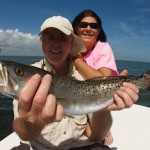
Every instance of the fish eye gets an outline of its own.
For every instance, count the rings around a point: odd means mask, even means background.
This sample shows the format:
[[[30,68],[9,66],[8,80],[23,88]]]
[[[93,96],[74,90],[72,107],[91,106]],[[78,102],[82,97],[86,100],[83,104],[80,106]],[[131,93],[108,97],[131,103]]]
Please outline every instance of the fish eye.
[[[22,68],[16,67],[15,69],[15,73],[19,76],[23,76],[24,72]]]

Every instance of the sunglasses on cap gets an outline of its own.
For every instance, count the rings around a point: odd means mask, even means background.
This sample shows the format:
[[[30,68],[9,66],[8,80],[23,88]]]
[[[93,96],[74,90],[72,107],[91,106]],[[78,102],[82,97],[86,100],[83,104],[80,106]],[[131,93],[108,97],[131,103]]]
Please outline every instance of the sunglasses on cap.
[[[84,22],[80,22],[79,24],[78,22],[78,27],[83,28],[87,28],[85,27],[90,26],[90,28],[94,29],[98,29],[99,27],[98,23],[92,23]]]

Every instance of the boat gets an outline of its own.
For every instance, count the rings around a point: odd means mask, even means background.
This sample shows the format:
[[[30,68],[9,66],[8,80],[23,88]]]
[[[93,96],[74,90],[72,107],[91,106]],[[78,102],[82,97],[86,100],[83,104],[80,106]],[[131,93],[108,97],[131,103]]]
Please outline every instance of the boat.
[[[130,108],[128,108],[118,111],[112,111],[113,123],[111,130],[111,132],[113,136],[113,142],[110,146],[111,149],[114,150],[150,150],[150,108],[148,107],[135,104]],[[3,150],[9,150],[20,145],[20,140],[16,133],[14,132],[8,136],[1,141],[0,142],[0,148]]]
[[[125,109],[122,110],[118,112],[119,111],[112,111],[113,123],[111,131],[113,136],[113,142],[110,146],[112,150],[150,150],[150,108],[148,107],[135,104],[132,107]]]

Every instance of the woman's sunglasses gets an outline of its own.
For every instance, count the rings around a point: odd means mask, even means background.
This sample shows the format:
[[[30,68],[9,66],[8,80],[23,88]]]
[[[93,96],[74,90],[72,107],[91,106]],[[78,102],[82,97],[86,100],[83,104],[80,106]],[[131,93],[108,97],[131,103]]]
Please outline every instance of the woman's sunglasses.
[[[92,23],[84,22],[80,22],[79,24],[78,22],[78,27],[83,28],[87,28],[85,27],[90,26],[90,28],[94,29],[98,29],[99,27],[98,23]]]

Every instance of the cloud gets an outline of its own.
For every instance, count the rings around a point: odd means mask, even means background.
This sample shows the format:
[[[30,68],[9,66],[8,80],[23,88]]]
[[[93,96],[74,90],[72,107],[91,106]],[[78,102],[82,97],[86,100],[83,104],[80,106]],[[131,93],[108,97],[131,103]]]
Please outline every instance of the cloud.
[[[138,4],[144,4],[149,2],[149,0],[134,0],[132,1]]]
[[[24,33],[19,31],[19,29],[11,30],[10,29],[4,30],[0,29],[0,46],[1,52],[2,54],[6,54],[15,55],[13,54],[20,55],[32,55],[37,54],[38,50],[39,52],[40,55],[41,48],[39,39],[38,35],[33,35],[30,33]]]
[[[149,13],[150,13],[150,8],[139,8],[138,11]]]
[[[124,23],[120,23],[120,29],[121,29],[126,32],[131,32],[131,31],[130,27],[126,24]]]
[[[145,34],[146,34],[150,35],[150,29],[146,30],[147,29],[143,29],[141,32]]]

